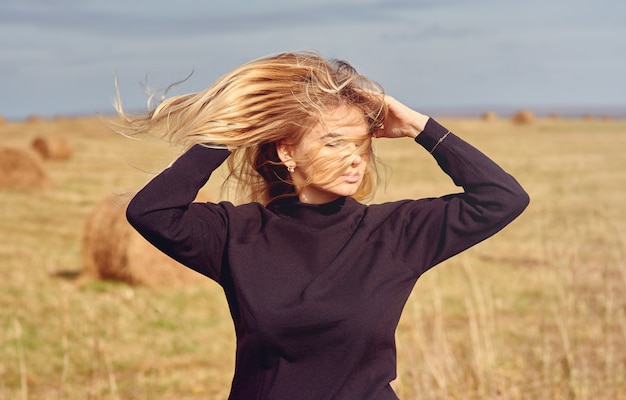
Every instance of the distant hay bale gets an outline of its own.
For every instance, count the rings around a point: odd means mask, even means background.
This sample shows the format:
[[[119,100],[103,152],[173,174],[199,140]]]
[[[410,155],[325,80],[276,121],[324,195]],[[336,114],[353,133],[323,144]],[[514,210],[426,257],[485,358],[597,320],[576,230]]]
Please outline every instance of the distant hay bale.
[[[71,158],[72,153],[72,149],[67,140],[60,136],[47,136],[43,137],[38,137],[33,140],[32,146],[37,153],[45,160],[67,160]]]
[[[39,116],[35,115],[31,115],[26,118],[26,123],[31,124],[39,123],[43,121],[43,118]]]
[[[149,243],[127,222],[125,215],[127,203],[118,196],[112,196],[106,198],[99,203],[88,217],[85,225],[82,245],[83,261],[83,276],[99,279],[121,281],[134,285],[153,287],[172,287],[206,283],[208,278],[180,264],[164,254]]]
[[[488,112],[483,113],[481,117],[482,120],[488,122],[496,121],[498,118],[496,113],[492,111],[488,111]]]
[[[12,187],[23,188],[42,188],[50,186],[52,182],[47,173],[40,157],[34,152],[29,149],[13,148],[2,148],[0,151],[0,188]]]
[[[561,116],[556,113],[552,113],[548,115],[548,119],[553,121],[557,121],[561,120]]]
[[[529,110],[520,110],[516,112],[515,112],[512,117],[512,121],[517,124],[530,124],[534,122],[535,120],[535,115]]]

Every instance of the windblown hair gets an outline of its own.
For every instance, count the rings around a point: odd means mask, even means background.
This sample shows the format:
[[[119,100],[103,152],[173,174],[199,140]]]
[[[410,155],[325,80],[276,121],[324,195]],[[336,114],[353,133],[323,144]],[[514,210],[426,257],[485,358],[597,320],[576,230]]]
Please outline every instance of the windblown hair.
[[[245,192],[247,201],[255,201],[266,204],[277,198],[297,194],[289,175],[277,154],[277,144],[297,145],[306,133],[318,124],[326,111],[342,106],[356,107],[362,114],[370,134],[366,144],[358,150],[369,160],[362,184],[354,198],[365,199],[373,194],[377,182],[376,163],[371,144],[371,134],[382,126],[387,110],[384,102],[382,89],[374,82],[361,75],[346,61],[325,59],[315,52],[290,52],[258,59],[239,66],[219,79],[203,91],[167,98],[144,116],[129,116],[123,111],[118,94],[117,110],[124,122],[125,132],[130,135],[144,133],[156,135],[173,143],[188,148],[196,144],[216,144],[225,145],[234,152],[228,159],[229,178],[236,179],[239,196]],[[330,181],[341,173],[335,170],[341,166],[326,162],[317,175]],[[346,164],[345,158],[340,163]]]

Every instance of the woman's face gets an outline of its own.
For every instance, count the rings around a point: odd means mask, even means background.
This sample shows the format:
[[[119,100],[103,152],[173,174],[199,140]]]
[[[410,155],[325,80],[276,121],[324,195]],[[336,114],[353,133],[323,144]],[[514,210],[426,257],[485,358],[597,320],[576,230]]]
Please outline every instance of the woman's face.
[[[291,174],[292,179],[299,192],[299,200],[304,203],[319,204],[328,203],[342,196],[350,196],[355,194],[361,185],[366,170],[369,147],[371,143],[371,136],[362,114],[357,108],[348,106],[341,106],[323,114],[322,120],[310,131],[306,134],[301,142],[295,146],[278,145],[278,151],[281,159],[287,166],[291,162],[295,162],[295,170]]]

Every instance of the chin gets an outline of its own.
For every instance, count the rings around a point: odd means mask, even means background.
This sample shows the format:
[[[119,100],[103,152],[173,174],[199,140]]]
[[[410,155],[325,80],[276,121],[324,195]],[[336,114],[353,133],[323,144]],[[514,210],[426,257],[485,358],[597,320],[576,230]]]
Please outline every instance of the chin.
[[[359,185],[350,185],[350,187],[340,189],[335,191],[336,194],[340,196],[351,196],[355,195],[360,187],[360,183]]]

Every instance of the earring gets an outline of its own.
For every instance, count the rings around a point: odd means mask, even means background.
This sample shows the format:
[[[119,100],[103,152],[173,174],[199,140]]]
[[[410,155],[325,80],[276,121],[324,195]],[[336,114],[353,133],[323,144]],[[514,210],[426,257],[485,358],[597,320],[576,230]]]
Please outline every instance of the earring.
[[[287,166],[287,171],[291,173],[293,173],[295,170],[295,165],[291,164]]]

